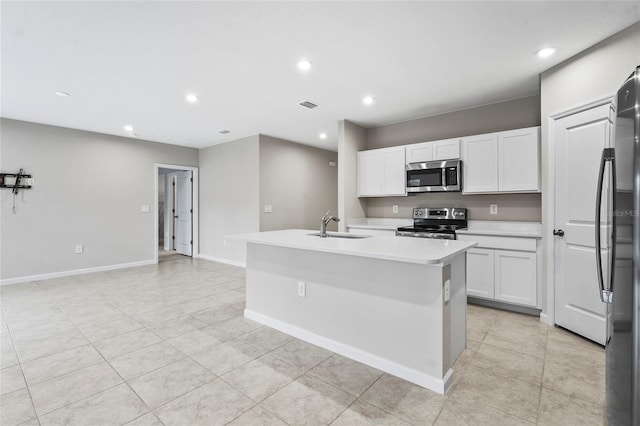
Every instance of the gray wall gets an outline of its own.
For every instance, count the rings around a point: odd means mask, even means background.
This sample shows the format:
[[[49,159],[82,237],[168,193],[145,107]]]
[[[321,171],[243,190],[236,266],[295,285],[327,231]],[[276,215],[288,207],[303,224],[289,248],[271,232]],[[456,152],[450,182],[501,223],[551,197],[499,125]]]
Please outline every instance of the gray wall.
[[[366,130],[366,149],[373,149],[436,140],[535,126],[540,125],[540,98],[536,96],[524,98],[488,105],[397,123]]]
[[[434,193],[430,194],[418,194],[414,196],[383,198],[369,198],[368,203],[368,217],[405,218],[412,218],[412,207],[464,207],[468,209],[469,218],[473,220],[480,220],[541,221],[541,194],[519,194],[461,195],[453,193]],[[498,215],[489,215],[489,204],[498,204]],[[394,204],[399,206],[399,213],[393,214],[392,208]]]
[[[6,279],[153,260],[155,235],[155,162],[192,166],[198,166],[198,150],[189,148],[6,119],[0,119],[0,169],[5,173],[12,173],[22,168],[36,179],[34,189],[20,191],[17,203],[17,215],[12,214],[12,195],[9,189],[1,189],[0,226],[0,279]],[[74,250],[76,244],[84,244],[84,254],[75,254]],[[141,213],[142,204],[150,205],[151,213]]]
[[[542,153],[543,174],[542,185],[543,190],[542,207],[545,213],[548,209],[548,191],[554,184],[553,177],[550,181],[548,167],[550,154],[554,149],[548,135],[551,115],[557,114],[608,96],[613,96],[621,84],[640,62],[640,22],[584,51],[570,59],[541,74]],[[543,276],[547,285],[547,238],[554,226],[551,220],[543,223]],[[543,311],[547,312],[547,293],[543,291]],[[549,283],[550,291],[553,291],[553,283]]]
[[[366,149],[380,148],[450,138],[540,125],[540,97],[534,96],[455,112],[398,123],[366,130]],[[403,197],[370,198],[366,202],[366,217],[386,217],[411,218],[412,207],[440,207],[447,206],[465,207],[469,209],[469,219],[476,220],[532,221],[541,221],[541,194],[507,194],[463,195],[459,193],[434,193]],[[498,204],[498,215],[489,215],[489,204]],[[399,205],[399,213],[392,213],[393,205]]]
[[[346,230],[347,219],[352,218],[359,218],[366,217],[367,202],[365,198],[359,199],[357,195],[357,152],[366,149],[366,129],[359,126],[346,120],[341,120],[338,125],[338,216],[342,219],[339,224],[339,228],[342,232]]]
[[[328,165],[330,161],[337,162],[337,153],[263,135],[260,135],[259,155],[260,159],[260,231],[295,228],[308,229],[318,229],[320,217],[328,210],[337,216],[337,167]],[[272,205],[273,213],[264,213],[264,205]],[[337,225],[333,224],[329,229],[337,229]]]
[[[227,143],[213,146],[200,150],[200,252],[202,257],[242,263],[245,261],[244,245],[236,241],[226,240],[224,236],[259,231],[259,199],[259,136],[256,135]]]

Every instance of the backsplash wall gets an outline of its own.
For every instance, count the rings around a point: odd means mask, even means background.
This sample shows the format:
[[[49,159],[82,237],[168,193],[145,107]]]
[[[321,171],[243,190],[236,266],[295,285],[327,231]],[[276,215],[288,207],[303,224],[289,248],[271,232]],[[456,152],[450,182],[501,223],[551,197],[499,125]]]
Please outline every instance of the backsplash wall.
[[[403,197],[390,197],[368,198],[367,209],[367,217],[374,218],[411,218],[413,207],[464,207],[468,209],[468,220],[528,221],[541,222],[541,194],[537,193],[521,194],[501,194],[463,195],[459,193],[430,193],[428,194],[419,194]],[[490,215],[489,209],[491,204],[498,204],[498,215]],[[398,205],[399,213],[393,213],[393,205]]]

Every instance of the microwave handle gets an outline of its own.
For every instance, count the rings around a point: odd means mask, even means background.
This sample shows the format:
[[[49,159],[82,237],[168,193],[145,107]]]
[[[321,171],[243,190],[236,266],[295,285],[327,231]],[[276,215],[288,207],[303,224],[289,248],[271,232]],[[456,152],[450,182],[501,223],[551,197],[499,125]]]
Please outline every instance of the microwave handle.
[[[447,177],[447,169],[446,167],[442,167],[441,171],[442,173],[442,186],[446,188],[448,186]]]

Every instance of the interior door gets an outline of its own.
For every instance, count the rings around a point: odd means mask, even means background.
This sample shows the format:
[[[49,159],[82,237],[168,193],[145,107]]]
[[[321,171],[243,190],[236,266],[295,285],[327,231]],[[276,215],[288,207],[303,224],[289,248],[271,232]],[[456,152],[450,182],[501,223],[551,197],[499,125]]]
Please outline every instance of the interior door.
[[[609,104],[567,116],[556,121],[555,140],[555,222],[554,226],[555,250],[555,323],[596,342],[604,345],[606,338],[606,306],[600,301],[595,258],[595,209],[597,180],[602,149],[610,146],[612,118]],[[606,228],[609,200],[605,195],[602,208],[602,235],[608,235]],[[603,237],[603,259],[607,259],[609,250]],[[604,195],[610,192],[609,183],[605,179]],[[603,261],[603,268],[608,262]]]
[[[175,228],[176,251],[184,255],[191,256],[192,252],[192,172],[190,171],[177,172],[176,187],[176,230]]]

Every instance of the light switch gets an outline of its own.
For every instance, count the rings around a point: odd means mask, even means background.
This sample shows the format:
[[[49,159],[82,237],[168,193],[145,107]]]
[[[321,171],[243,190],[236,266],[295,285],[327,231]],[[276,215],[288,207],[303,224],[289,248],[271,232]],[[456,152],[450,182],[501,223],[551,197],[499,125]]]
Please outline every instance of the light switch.
[[[150,206],[148,205],[142,205],[141,208],[141,212],[145,213],[149,213],[150,211]]]
[[[264,205],[264,213],[271,213],[273,212],[273,208],[272,205]]]

